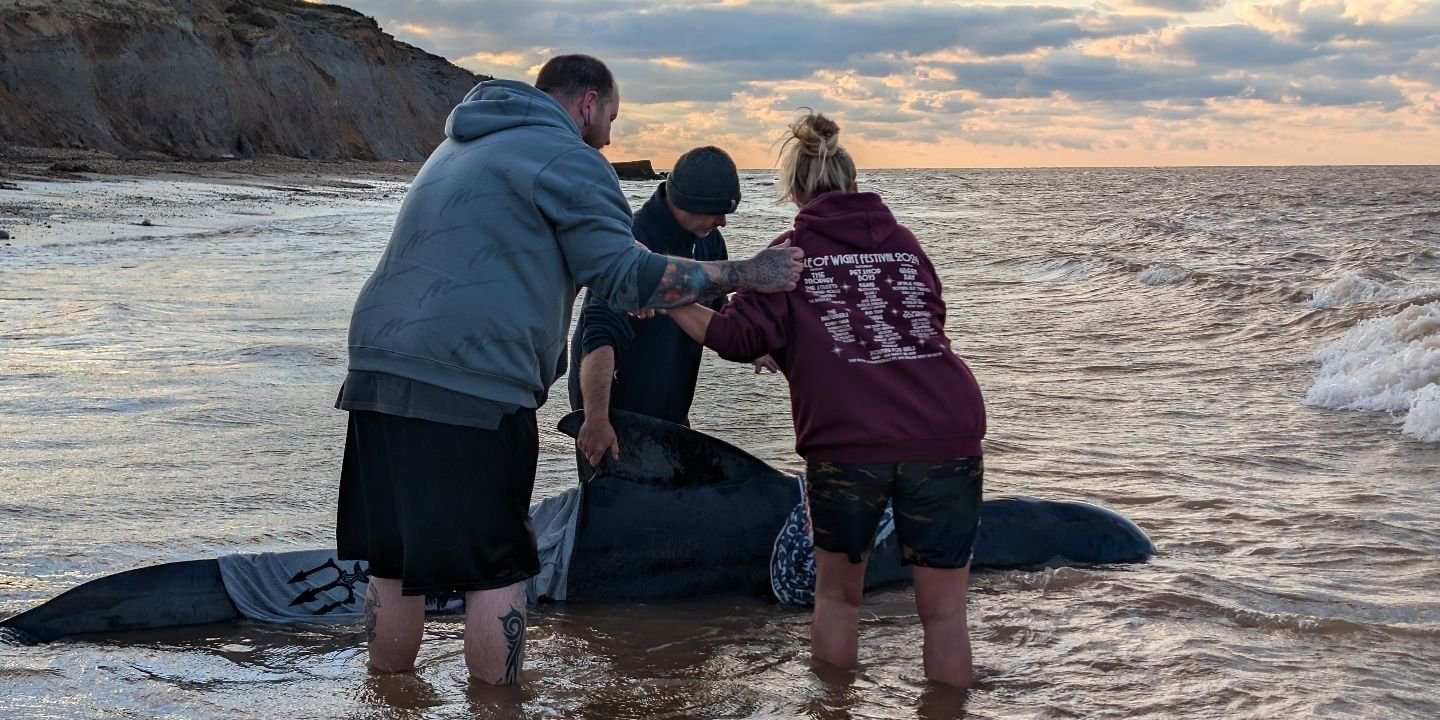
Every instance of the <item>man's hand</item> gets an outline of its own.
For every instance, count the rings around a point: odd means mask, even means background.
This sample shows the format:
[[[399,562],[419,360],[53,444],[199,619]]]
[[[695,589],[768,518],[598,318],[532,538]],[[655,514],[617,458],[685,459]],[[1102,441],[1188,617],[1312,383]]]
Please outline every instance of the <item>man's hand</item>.
[[[745,267],[741,275],[741,284],[744,288],[763,293],[781,292],[793,290],[798,283],[804,267],[803,262],[804,252],[799,248],[789,247],[788,240],[780,245],[762,250],[745,263]]]
[[[591,413],[587,412],[577,439],[577,447],[591,465],[598,469],[607,451],[613,459],[618,460],[620,450],[617,436],[607,417],[599,416],[592,419]]]
[[[780,369],[775,361],[769,355],[765,355],[752,362],[756,374],[762,374],[762,372],[775,373],[779,373]]]
[[[666,267],[652,295],[641,303],[641,308],[672,308],[698,302],[703,302],[726,293],[741,290],[769,293],[789,291],[796,288],[804,268],[802,249],[788,246],[788,240],[779,245],[762,250],[749,259],[733,261],[698,261],[668,256]]]

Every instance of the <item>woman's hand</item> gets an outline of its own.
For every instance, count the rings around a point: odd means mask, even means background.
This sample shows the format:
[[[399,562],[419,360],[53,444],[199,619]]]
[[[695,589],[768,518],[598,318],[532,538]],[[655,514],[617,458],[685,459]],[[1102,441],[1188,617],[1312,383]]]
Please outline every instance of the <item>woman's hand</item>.
[[[757,359],[752,362],[756,374],[762,374],[762,372],[775,373],[779,373],[780,369],[775,361],[767,354]]]

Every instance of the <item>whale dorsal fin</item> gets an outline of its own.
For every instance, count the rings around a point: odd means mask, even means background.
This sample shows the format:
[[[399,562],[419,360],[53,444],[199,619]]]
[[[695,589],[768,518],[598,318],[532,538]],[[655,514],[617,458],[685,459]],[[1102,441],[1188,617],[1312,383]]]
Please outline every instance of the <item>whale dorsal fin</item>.
[[[634,481],[679,487],[721,484],[738,481],[753,482],[771,480],[793,482],[789,477],[750,454],[726,442],[683,426],[648,416],[621,410],[611,410],[610,417],[622,451],[619,460],[607,457],[602,463],[600,472]],[[575,411],[561,419],[557,429],[571,437],[577,437],[584,418],[583,411]]]

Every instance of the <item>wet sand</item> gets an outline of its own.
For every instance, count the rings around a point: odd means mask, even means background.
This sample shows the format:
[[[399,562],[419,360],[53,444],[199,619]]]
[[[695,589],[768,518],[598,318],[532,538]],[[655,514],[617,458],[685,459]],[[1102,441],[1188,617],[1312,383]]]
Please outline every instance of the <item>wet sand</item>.
[[[9,149],[0,154],[0,233],[0,247],[100,241],[112,237],[157,237],[252,225],[259,222],[378,201],[389,202],[403,192],[422,164],[418,162],[321,161],[274,157],[218,161],[177,160],[154,157],[123,159],[89,150]]]

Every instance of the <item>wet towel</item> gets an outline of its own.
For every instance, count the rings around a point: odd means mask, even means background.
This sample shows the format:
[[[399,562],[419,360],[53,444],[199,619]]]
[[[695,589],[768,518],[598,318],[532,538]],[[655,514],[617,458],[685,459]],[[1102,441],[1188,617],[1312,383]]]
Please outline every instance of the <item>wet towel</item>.
[[[541,568],[539,573],[526,581],[527,601],[533,604],[542,600],[563,601],[567,599],[567,584],[570,561],[574,545],[581,502],[578,487],[532,505],[530,513],[531,522],[535,533]]]
[[[237,554],[217,558],[226,592],[241,614],[250,619],[280,623],[308,621],[354,621],[361,616],[364,595],[368,584],[368,570],[363,562],[338,560],[334,549],[277,553]]]
[[[797,481],[800,486],[801,500],[792,510],[776,539],[770,566],[771,586],[776,599],[783,604],[801,606],[813,605],[814,599],[816,571],[813,535],[803,475],[797,475]],[[878,548],[894,531],[893,506],[887,503],[876,533],[874,546]]]
[[[225,590],[238,610],[247,618],[273,623],[318,622],[354,622],[361,617],[369,576],[366,562],[338,560],[334,550],[314,550],[275,553],[233,554],[217,558]],[[567,575],[580,505],[578,487],[532,505],[530,512],[540,556],[541,572],[525,582],[527,601],[533,604],[542,599],[565,600]],[[426,597],[426,614],[451,614],[463,612],[463,593],[448,593]]]

